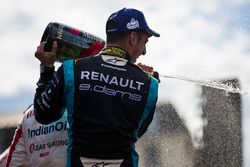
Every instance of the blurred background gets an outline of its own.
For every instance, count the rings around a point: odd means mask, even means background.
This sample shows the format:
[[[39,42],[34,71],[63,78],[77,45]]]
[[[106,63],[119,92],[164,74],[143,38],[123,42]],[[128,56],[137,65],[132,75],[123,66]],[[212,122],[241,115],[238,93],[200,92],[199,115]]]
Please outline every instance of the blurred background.
[[[161,77],[159,92],[159,101],[155,118],[149,131],[139,143],[138,148],[143,154],[141,165],[151,164],[155,166],[161,166],[170,165],[170,160],[179,155],[179,164],[172,164],[172,166],[181,166],[182,162],[188,166],[250,166],[250,134],[247,130],[250,126],[250,94],[249,90],[250,76],[250,2],[246,0],[205,0],[201,1],[191,0],[160,0],[156,2],[143,0],[131,1],[123,1],[111,0],[107,1],[95,0],[90,1],[84,0],[57,0],[51,1],[47,0],[39,1],[25,0],[21,1],[15,0],[2,0],[0,7],[0,48],[1,52],[0,71],[0,153],[8,147],[17,122],[21,117],[24,110],[32,103],[37,81],[39,77],[39,61],[34,57],[34,53],[41,39],[44,30],[49,22],[60,22],[93,34],[105,39],[105,24],[108,17],[115,11],[124,7],[132,7],[143,11],[150,27],[161,34],[161,38],[150,38],[147,47],[147,54],[137,61],[151,66],[162,75],[174,76],[178,79]],[[226,83],[235,83],[245,92],[240,94],[208,87],[196,83],[178,80],[183,77],[201,81],[211,80]],[[146,147],[151,142],[151,148]],[[152,160],[152,155],[158,158]],[[212,164],[205,164],[208,160]],[[217,156],[217,161],[213,159]],[[165,162],[161,161],[165,158]]]

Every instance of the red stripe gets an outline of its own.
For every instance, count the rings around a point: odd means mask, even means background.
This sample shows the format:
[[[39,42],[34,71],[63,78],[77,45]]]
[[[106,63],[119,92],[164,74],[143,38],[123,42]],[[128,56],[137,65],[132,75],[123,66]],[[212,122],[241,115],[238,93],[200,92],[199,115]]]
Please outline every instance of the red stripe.
[[[35,114],[33,114],[33,109],[30,109],[26,112],[28,112],[27,115],[26,119],[27,117],[27,119]]]
[[[14,137],[11,145],[9,151],[7,158],[6,167],[9,167],[10,165],[11,160],[12,156],[13,153],[19,140],[22,136],[22,127],[19,128],[19,130],[18,128]]]
[[[105,44],[98,41],[97,41],[93,43],[88,47],[90,48],[88,48],[83,51],[82,52],[80,55],[80,57],[84,57],[93,56],[98,53],[104,48]]]
[[[74,28],[70,29],[70,32],[77,35],[80,34],[80,30],[76,29],[77,28]]]
[[[40,153],[40,157],[44,157],[49,155],[49,151],[42,153]]]

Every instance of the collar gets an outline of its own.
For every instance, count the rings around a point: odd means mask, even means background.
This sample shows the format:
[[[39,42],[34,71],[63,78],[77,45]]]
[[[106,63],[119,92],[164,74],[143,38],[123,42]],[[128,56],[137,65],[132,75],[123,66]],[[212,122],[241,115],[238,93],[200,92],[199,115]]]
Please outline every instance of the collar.
[[[118,47],[112,46],[108,46],[110,47],[107,47],[102,50],[102,54],[106,54],[110,55],[115,56],[129,60],[130,60],[130,57],[126,51]]]

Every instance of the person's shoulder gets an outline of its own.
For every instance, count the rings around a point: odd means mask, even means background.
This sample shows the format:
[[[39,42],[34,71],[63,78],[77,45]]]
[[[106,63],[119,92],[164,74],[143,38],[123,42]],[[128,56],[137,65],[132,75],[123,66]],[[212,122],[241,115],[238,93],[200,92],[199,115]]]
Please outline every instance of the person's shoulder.
[[[145,78],[146,79],[150,79],[150,76],[137,65],[133,63],[130,63],[131,67],[135,70],[133,70],[134,73],[138,73],[136,74],[139,75],[141,77]]]
[[[98,59],[100,55],[101,54],[97,54],[97,55],[87,57],[83,57],[75,60],[75,63],[89,61],[93,61],[91,60]]]
[[[27,120],[33,118],[34,118],[35,114],[33,105],[32,105],[28,108],[26,108],[28,109],[24,111],[23,120]]]
[[[91,57],[86,57],[80,58],[75,60],[75,66],[78,67],[93,67],[101,63],[101,58],[99,54]]]

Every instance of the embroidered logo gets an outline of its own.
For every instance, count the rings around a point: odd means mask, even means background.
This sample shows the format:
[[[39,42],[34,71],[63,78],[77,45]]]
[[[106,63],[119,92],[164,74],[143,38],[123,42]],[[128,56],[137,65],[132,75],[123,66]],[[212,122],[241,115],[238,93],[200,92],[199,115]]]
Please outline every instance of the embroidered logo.
[[[117,57],[106,55],[102,55],[103,62],[104,60],[106,63],[118,66],[125,66],[127,62],[127,60],[119,57]]]
[[[133,17],[130,22],[127,23],[127,29],[134,29],[139,28],[139,23],[137,19],[136,21]]]
[[[93,167],[103,167],[108,165],[112,163],[108,163],[100,162],[102,163],[97,163],[92,166]]]

